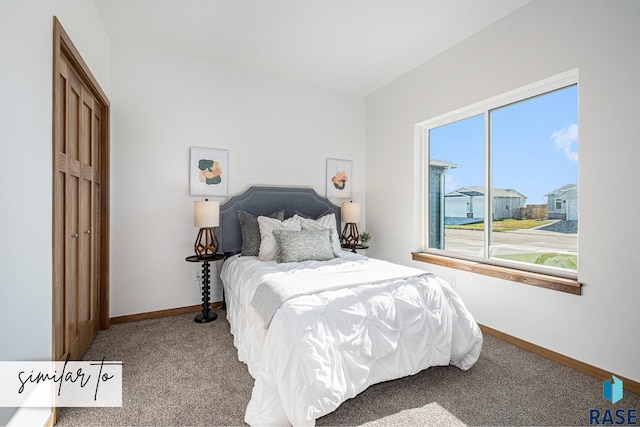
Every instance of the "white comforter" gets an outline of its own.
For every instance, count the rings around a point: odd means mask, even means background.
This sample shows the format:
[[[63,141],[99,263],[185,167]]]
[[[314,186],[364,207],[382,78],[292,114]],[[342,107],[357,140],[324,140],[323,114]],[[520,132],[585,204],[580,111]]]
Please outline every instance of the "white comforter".
[[[331,266],[361,264],[365,266],[383,262],[354,254],[346,254],[331,261],[278,264],[272,261],[263,262],[254,257],[233,257],[225,262],[221,274],[225,290],[228,318],[240,360],[246,363],[256,383],[245,416],[245,421],[251,425],[313,425],[316,419],[334,410],[344,401],[358,394],[372,384],[413,374],[432,366],[451,364],[465,370],[470,368],[480,356],[482,335],[475,321],[453,289],[443,281],[428,274],[324,291],[308,295],[297,296],[284,302],[276,312],[268,327],[251,303],[255,291],[263,281],[286,272]]]

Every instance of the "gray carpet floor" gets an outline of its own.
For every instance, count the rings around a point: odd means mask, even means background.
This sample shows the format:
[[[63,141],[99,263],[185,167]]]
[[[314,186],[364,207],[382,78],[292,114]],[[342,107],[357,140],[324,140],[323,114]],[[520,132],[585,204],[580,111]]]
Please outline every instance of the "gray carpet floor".
[[[453,367],[434,367],[412,376],[374,385],[356,397],[345,402],[335,411],[317,420],[317,425],[359,425],[376,426],[399,425],[589,425],[589,409],[640,408],[640,396],[626,391],[622,400],[613,405],[602,398],[602,382],[486,335],[481,357],[471,370],[465,372]],[[203,324],[193,322],[194,313],[115,325],[106,331],[100,331],[83,359],[88,360],[115,360],[123,362],[123,406],[119,408],[61,408],[58,421],[58,426],[156,426],[179,425],[190,426],[243,425],[244,411],[250,398],[253,382],[244,364],[239,362],[224,310],[216,310],[220,316],[214,322]]]

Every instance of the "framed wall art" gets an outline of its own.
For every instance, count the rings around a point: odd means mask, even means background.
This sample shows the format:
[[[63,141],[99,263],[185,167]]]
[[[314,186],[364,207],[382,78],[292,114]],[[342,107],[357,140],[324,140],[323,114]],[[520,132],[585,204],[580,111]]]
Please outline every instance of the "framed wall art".
[[[215,149],[190,147],[190,195],[211,196],[228,196],[228,181],[229,177],[228,160],[228,151]]]
[[[327,197],[338,198],[351,198],[352,176],[352,161],[348,160],[331,159],[327,159],[326,175],[327,193]]]

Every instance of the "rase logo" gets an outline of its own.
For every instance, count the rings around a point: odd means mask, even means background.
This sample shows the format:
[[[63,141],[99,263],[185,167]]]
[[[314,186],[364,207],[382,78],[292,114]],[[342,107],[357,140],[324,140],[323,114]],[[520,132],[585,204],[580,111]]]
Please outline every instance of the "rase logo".
[[[589,422],[590,425],[637,425],[637,408],[631,408],[629,409],[614,409],[616,410],[606,409],[602,410],[598,409],[590,409]],[[614,404],[623,398],[623,381],[612,374],[612,379],[608,379],[603,382],[603,398]]]
[[[614,404],[623,398],[623,381],[616,377],[617,376],[612,375],[612,379],[608,379],[603,382],[603,398],[610,401],[613,405]]]

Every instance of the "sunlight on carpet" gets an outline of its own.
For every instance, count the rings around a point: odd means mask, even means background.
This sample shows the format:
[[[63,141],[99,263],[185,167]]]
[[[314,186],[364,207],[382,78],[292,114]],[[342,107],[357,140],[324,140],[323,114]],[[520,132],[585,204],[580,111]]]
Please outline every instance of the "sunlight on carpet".
[[[465,424],[436,402],[432,402],[422,407],[404,410],[399,412],[361,425],[366,427],[379,426],[406,426],[410,425],[449,426],[465,426]]]

